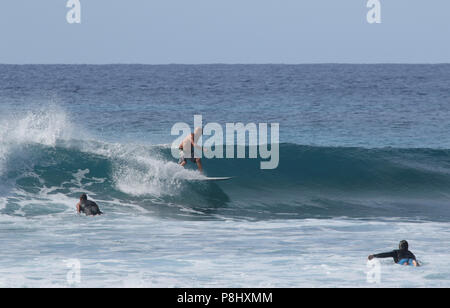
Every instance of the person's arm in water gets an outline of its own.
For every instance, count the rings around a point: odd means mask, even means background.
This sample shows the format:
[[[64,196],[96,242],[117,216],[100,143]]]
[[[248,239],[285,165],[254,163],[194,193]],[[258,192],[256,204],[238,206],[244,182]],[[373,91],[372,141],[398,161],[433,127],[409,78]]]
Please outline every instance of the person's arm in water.
[[[413,261],[412,262],[413,266],[415,267],[419,267],[420,265],[418,261],[416,259],[415,255],[412,253],[411,253]]]
[[[77,213],[81,213],[81,207],[80,203],[81,202],[77,203],[76,207],[77,209]]]
[[[390,257],[394,258],[394,262],[398,262],[396,254],[396,251],[392,251],[392,252],[383,253],[371,255],[367,258],[370,260],[371,260],[374,258],[390,258]],[[415,267],[419,267],[420,265],[416,259],[416,258],[411,252],[412,265]]]
[[[389,257],[395,258],[396,254],[395,251],[390,252],[371,255],[369,255],[368,259],[371,260],[374,258],[391,258]]]

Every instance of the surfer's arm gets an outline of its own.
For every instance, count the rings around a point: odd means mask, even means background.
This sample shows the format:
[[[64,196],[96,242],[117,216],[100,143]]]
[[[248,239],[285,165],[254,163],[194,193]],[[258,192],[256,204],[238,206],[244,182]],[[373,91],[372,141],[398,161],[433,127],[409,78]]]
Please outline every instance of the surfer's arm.
[[[195,148],[199,149],[200,150],[205,150],[206,152],[206,148],[204,148],[195,143],[194,137],[192,134],[190,138],[191,145]]]
[[[412,264],[414,265],[412,266],[419,267],[420,265],[418,261],[417,261],[416,257],[412,252],[411,254],[411,259],[413,259]]]
[[[77,213],[80,213],[81,211],[80,207],[80,203],[77,203],[76,207],[77,209]]]
[[[378,254],[376,254],[369,256],[369,259],[376,258],[390,258],[390,257],[394,258],[396,254],[395,251],[391,251],[391,252],[382,253]],[[373,258],[370,258],[371,257]]]

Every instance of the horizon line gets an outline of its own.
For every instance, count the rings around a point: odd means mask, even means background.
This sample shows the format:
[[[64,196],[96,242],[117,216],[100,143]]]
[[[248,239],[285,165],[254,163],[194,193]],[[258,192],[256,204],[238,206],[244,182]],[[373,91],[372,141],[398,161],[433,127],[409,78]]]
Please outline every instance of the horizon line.
[[[284,65],[288,66],[303,65],[449,65],[450,62],[314,62],[292,63],[277,63],[273,62],[261,63],[224,63],[220,62],[204,63],[139,63],[125,62],[121,63],[119,62],[115,63],[113,62],[111,63],[0,63],[0,65],[24,66],[39,65],[76,65],[85,66],[89,65],[96,66],[123,65],[137,65],[160,66],[165,66],[178,65],[182,66],[221,65],[266,65]]]

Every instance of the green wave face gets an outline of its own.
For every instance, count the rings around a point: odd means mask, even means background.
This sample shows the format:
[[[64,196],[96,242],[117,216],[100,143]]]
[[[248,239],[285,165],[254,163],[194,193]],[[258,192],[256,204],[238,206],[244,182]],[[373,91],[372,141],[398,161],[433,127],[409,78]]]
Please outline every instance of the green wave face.
[[[9,196],[8,206],[1,211],[14,212],[14,198],[43,198],[60,194],[75,200],[81,192],[88,192],[90,196],[111,206],[115,210],[125,204],[131,204],[152,211],[158,215],[179,217],[181,212],[189,212],[184,217],[194,218],[229,217],[248,219],[288,219],[344,217],[392,217],[421,218],[446,221],[450,219],[449,198],[450,176],[450,151],[425,149],[376,149],[302,146],[293,144],[280,144],[280,164],[276,170],[261,170],[259,159],[204,159],[205,172],[210,176],[233,176],[232,180],[222,183],[200,182],[194,180],[199,176],[191,162],[186,170],[178,166],[168,147],[101,143],[72,140],[58,142],[56,146],[37,144],[19,145],[9,149],[9,156],[3,163],[1,194]],[[29,207],[32,215],[44,215],[62,208],[51,203],[48,207]]]

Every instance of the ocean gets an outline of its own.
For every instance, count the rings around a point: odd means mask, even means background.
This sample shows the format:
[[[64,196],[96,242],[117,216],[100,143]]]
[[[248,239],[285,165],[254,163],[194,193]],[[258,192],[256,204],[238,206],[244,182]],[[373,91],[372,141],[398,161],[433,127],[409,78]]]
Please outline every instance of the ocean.
[[[0,65],[0,287],[443,287],[450,286],[450,65],[357,65],[323,64],[314,65]],[[274,170],[261,170],[260,159],[203,159],[205,175],[213,177],[231,176],[231,181],[205,182],[190,162],[184,170],[171,155],[171,145],[177,136],[171,135],[171,127],[179,121],[193,126],[194,115],[202,115],[204,123],[279,123],[279,166]],[[399,266],[389,259],[380,260],[377,279],[373,282],[373,267],[366,262],[369,254],[394,250],[402,239],[408,240],[411,249],[423,266],[416,268]],[[75,206],[82,192],[98,203],[105,214],[97,217],[78,216]],[[252,144],[244,146],[249,153]]]

